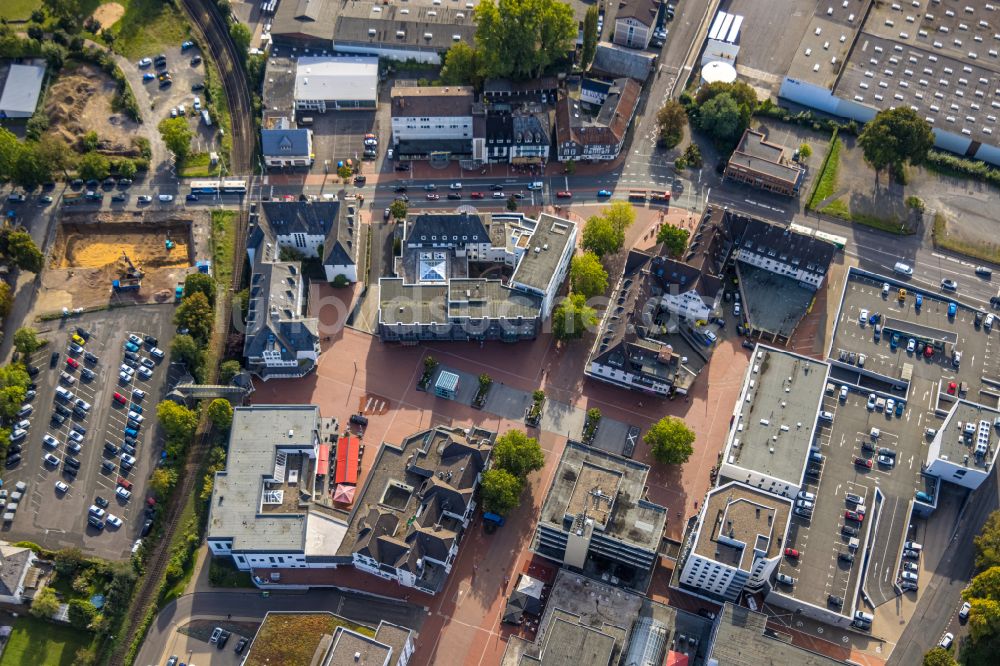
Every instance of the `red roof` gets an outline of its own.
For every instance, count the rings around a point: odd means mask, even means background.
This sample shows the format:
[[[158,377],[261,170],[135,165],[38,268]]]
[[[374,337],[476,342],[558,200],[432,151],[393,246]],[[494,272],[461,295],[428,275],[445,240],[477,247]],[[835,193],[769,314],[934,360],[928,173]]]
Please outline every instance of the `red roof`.
[[[339,439],[337,446],[337,452],[335,482],[336,484],[346,483],[357,484],[360,440],[354,436],[346,436]]]
[[[317,475],[327,475],[329,471],[329,444],[320,444],[317,459]]]
[[[688,655],[668,650],[664,665],[665,666],[687,666],[689,662],[689,658]]]

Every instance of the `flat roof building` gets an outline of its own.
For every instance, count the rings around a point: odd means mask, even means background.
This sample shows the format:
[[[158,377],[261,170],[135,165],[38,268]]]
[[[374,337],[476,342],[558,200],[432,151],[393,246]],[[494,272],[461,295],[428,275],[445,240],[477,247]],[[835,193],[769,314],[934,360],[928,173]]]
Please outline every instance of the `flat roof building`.
[[[805,171],[798,163],[791,160],[784,147],[767,141],[762,133],[747,128],[740,142],[728,161],[724,174],[726,178],[749,185],[756,188],[789,196],[796,195],[805,175]]]
[[[938,430],[930,444],[927,455],[926,472],[941,479],[974,490],[987,479],[995,466],[999,445],[1000,411],[959,398],[955,399],[942,426]]]
[[[303,56],[298,58],[293,92],[296,109],[300,111],[314,111],[322,113],[335,110],[374,110],[377,104],[378,74],[378,59],[362,57]]]
[[[369,1],[342,4],[335,21],[333,32],[333,45],[336,52],[367,54],[399,61],[412,61],[430,64],[440,64],[442,54],[455,43],[472,44],[475,35],[474,6],[442,6],[439,2],[422,4],[408,3],[404,6]]]
[[[0,87],[2,91],[0,95],[0,118],[29,118],[35,113],[45,76],[46,70],[45,64],[13,64],[10,60],[0,64]]]
[[[570,441],[566,445],[541,510],[531,548],[535,553],[593,577],[642,591],[648,586],[666,521],[666,508],[644,500],[644,489],[649,469],[647,465]]]
[[[826,363],[796,354],[758,345],[749,365],[724,449],[720,475],[785,497],[794,498],[800,489],[815,432],[829,369]]]
[[[471,155],[473,142],[473,117],[474,89],[470,86],[422,86],[396,85],[391,90],[392,142],[399,159],[426,159],[432,155],[445,153],[462,156]]]
[[[764,664],[794,664],[798,666],[836,666],[844,662],[808,650],[781,639],[767,628],[768,615],[726,602],[714,626],[708,663],[730,666],[758,666]]]

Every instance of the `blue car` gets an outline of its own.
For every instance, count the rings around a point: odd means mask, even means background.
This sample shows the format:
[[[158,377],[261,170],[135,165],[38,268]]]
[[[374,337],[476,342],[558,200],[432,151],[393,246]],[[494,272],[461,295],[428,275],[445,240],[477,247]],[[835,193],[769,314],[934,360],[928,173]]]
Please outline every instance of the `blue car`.
[[[898,333],[894,333],[890,339],[890,346],[891,350],[895,350],[898,347],[900,338]]]
[[[125,349],[131,352],[137,352],[139,351],[139,347],[133,343],[131,342],[126,342],[124,346]]]
[[[143,81],[146,82],[151,81],[155,79],[155,75],[150,72],[148,72],[143,75]]]
[[[186,41],[181,44],[181,51],[185,51],[195,45],[193,41]]]
[[[957,304],[954,302],[950,302],[948,308],[948,317],[951,318],[955,317],[957,310]]]
[[[895,409],[895,413],[897,417],[901,417],[903,415],[905,407],[905,403],[902,401],[897,401]]]
[[[929,494],[925,492],[921,491],[916,491],[916,500],[927,503],[933,503],[933,497]]]
[[[138,430],[134,428],[128,427],[130,428],[125,428],[124,431],[125,435],[132,437],[138,437]]]
[[[604,189],[602,189],[597,192],[597,196],[600,197],[608,197],[612,196],[612,192],[608,190]]]
[[[923,300],[922,295],[918,294],[917,294],[915,298],[915,308],[918,312],[921,309]]]
[[[199,197],[195,194],[191,193],[186,195],[186,201],[195,202],[199,201]]]

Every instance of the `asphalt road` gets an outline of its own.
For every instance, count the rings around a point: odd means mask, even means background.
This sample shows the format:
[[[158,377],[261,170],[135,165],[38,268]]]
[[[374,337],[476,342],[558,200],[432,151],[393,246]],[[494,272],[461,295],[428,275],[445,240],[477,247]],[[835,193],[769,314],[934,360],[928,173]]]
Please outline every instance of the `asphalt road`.
[[[164,662],[163,653],[172,632],[195,616],[223,619],[230,615],[241,620],[262,620],[268,611],[293,611],[297,612],[320,611],[331,612],[362,624],[376,626],[383,620],[419,631],[424,617],[424,608],[355,593],[330,590],[317,590],[304,593],[272,593],[266,599],[257,591],[207,592],[185,595],[168,604],[156,617],[148,632],[135,663],[139,666],[152,666]]]

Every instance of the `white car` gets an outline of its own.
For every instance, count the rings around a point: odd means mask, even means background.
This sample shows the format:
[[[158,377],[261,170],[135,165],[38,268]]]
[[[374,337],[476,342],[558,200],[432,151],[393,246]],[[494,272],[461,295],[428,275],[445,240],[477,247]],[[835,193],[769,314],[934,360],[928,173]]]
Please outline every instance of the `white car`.
[[[75,402],[75,406],[81,410],[88,412],[91,408],[91,404],[82,399],[78,398]]]
[[[450,184],[449,188],[452,190],[461,190],[463,186],[461,182],[455,182]]]
[[[152,196],[148,195],[138,195],[137,199],[139,203],[151,203],[153,200]]]
[[[128,411],[128,418],[133,420],[141,424],[144,420],[143,416],[137,412],[133,411]]]
[[[136,400],[140,401],[144,399],[146,395],[144,391],[139,389],[134,389],[132,392],[132,397]]]
[[[79,443],[83,443],[84,438],[82,434],[76,431],[71,431],[68,433],[68,437],[75,442]]]
[[[60,444],[59,440],[47,433],[43,437],[43,444],[44,444],[52,448],[57,448]]]
[[[58,466],[60,462],[58,458],[51,454],[46,454],[42,457],[45,463],[51,466]]]
[[[886,400],[885,413],[890,416],[895,407],[895,400],[891,398]]]
[[[133,555],[137,553],[141,547],[143,542],[142,538],[135,539],[131,552]]]
[[[31,424],[29,420],[23,419],[15,424],[15,429],[21,429],[25,430],[29,429]]]
[[[129,334],[128,341],[136,345],[141,347],[144,341],[138,336],[134,334]]]
[[[868,323],[869,313],[867,309],[862,309],[859,314],[858,322],[860,326],[864,326]]]
[[[147,368],[141,365],[138,370],[139,375],[145,380],[149,380],[152,376],[152,372]]]
[[[60,493],[64,494],[69,490],[69,486],[62,481],[55,481],[55,490]]]
[[[134,375],[135,369],[123,363],[120,367],[120,371],[129,375],[130,376]]]
[[[124,501],[127,501],[131,498],[132,492],[120,486],[116,488],[116,495]]]
[[[138,67],[142,68],[146,68],[152,65],[152,60],[148,57],[144,57],[138,61]]]
[[[942,648],[946,650],[950,648],[952,644],[954,639],[954,635],[950,632],[946,632],[942,637],[938,645]]]
[[[971,604],[968,602],[964,602],[959,611],[958,615],[961,620],[966,620],[969,616],[971,609]]]
[[[173,195],[165,194],[160,194],[157,199],[161,202],[166,202],[164,203],[172,202],[174,198]]]
[[[893,268],[895,272],[908,276],[913,274],[913,268],[909,265],[903,262],[896,262]]]
[[[195,95],[193,102],[193,107],[196,111],[200,111],[201,109],[201,101],[199,97]]]
[[[20,428],[16,428],[9,434],[9,441],[14,442],[24,438],[27,434],[27,430]]]
[[[887,297],[890,292],[891,287],[889,283],[888,284],[887,282],[883,284],[882,289],[882,295]]]
[[[112,514],[108,514],[105,520],[107,525],[109,525],[115,528],[120,528],[124,522],[120,518]]]
[[[912,353],[915,349],[916,343],[915,339],[911,338],[907,341],[906,351]]]
[[[166,356],[163,350],[157,347],[153,347],[150,351],[149,354],[158,360],[161,360]]]
[[[127,466],[134,466],[136,459],[132,456],[125,453],[121,453],[120,459],[123,464]]]

